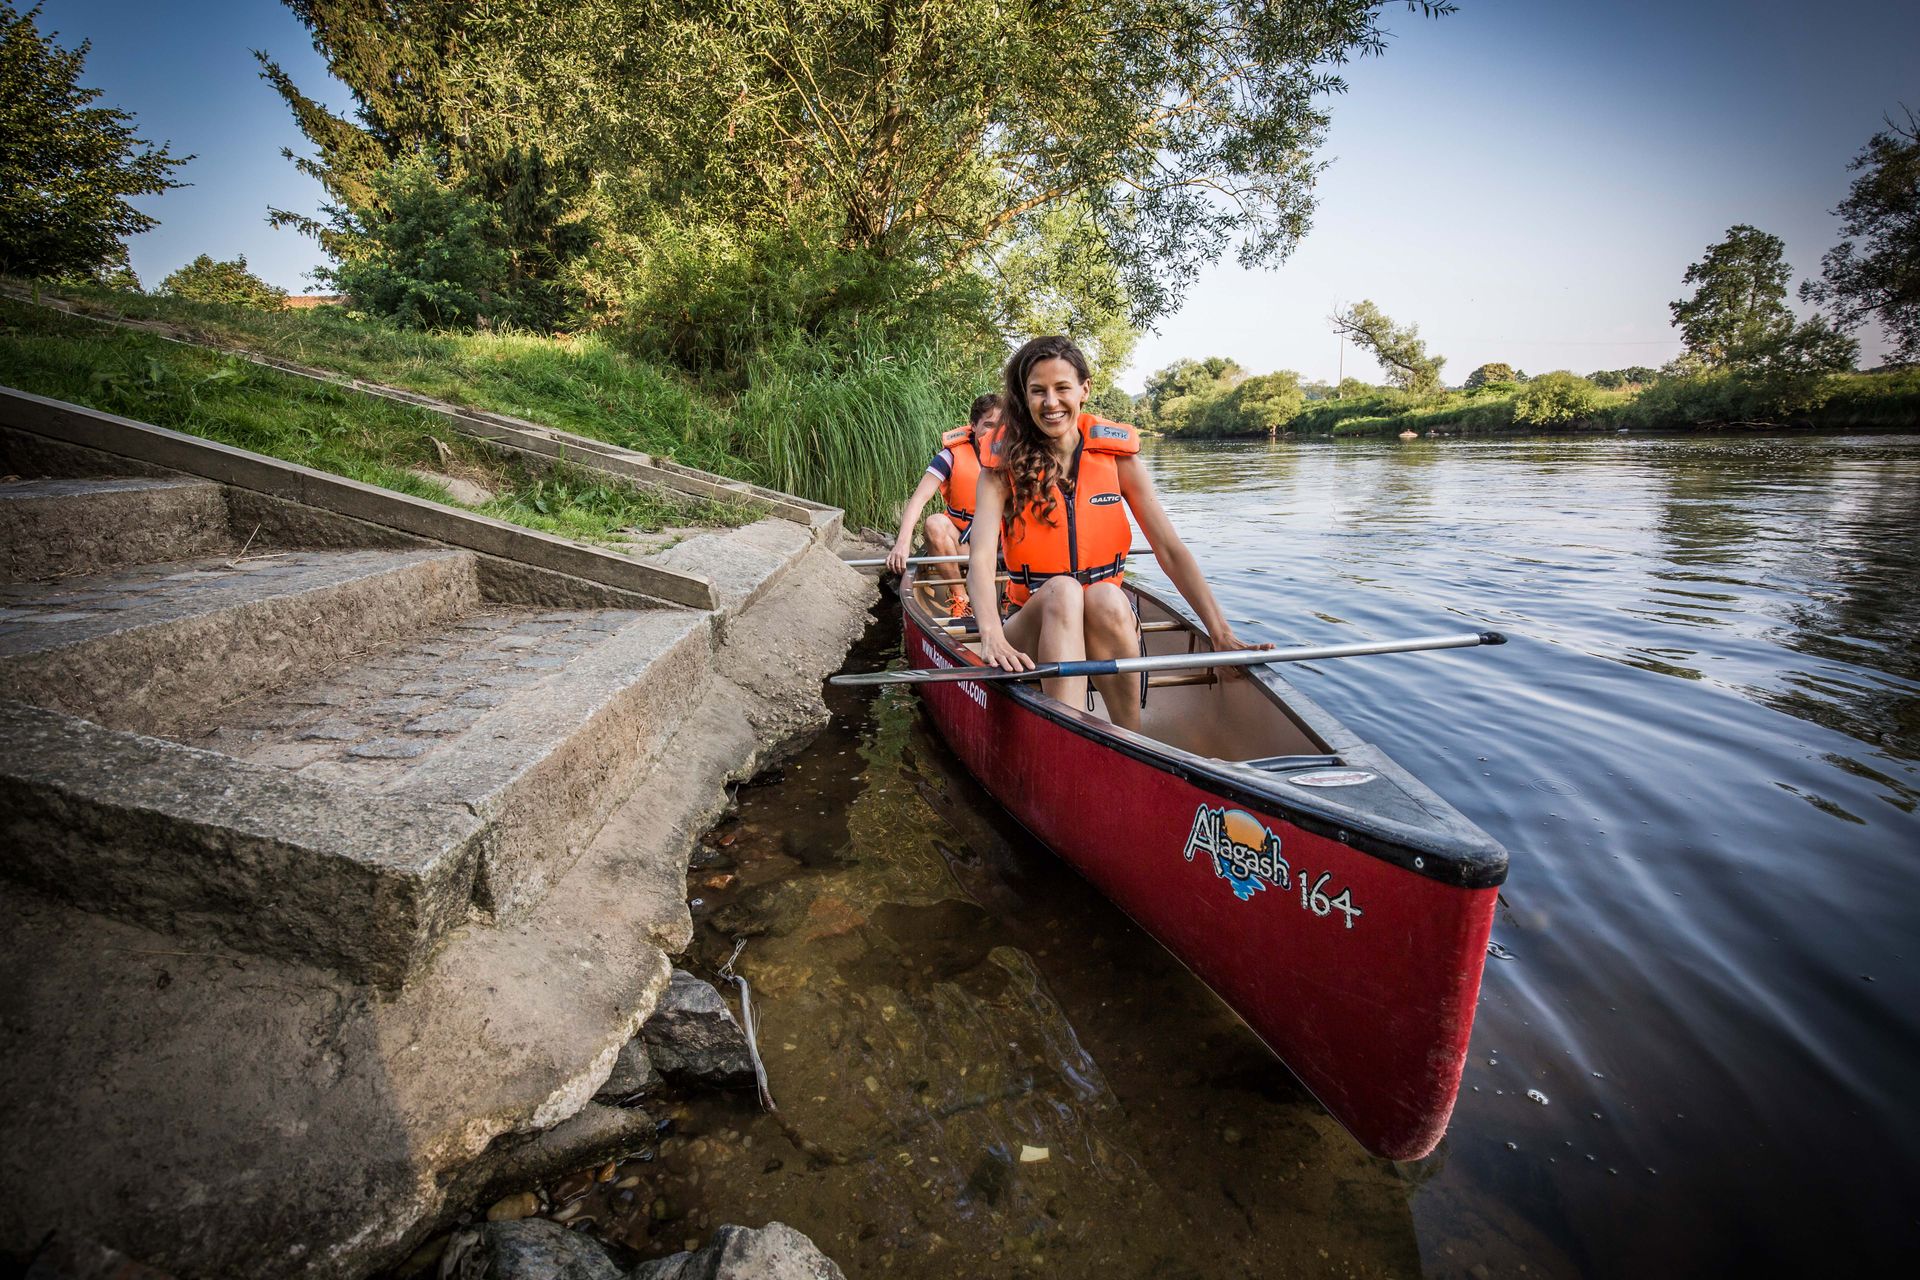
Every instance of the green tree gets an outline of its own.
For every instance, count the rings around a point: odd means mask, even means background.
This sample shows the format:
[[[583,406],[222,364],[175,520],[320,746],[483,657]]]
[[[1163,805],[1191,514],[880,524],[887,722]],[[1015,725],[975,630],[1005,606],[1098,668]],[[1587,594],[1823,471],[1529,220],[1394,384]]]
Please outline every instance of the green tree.
[[[1088,411],[1112,421],[1132,423],[1138,419],[1138,406],[1134,397],[1110,381],[1107,385],[1090,395],[1085,406]]]
[[[268,221],[312,233],[329,253],[345,261],[368,239],[412,239],[411,227],[383,232],[382,224],[401,215],[389,202],[395,172],[423,153],[436,157],[436,182],[476,207],[473,218],[487,242],[489,304],[523,324],[551,327],[569,320],[585,301],[575,276],[595,243],[593,175],[579,140],[593,118],[583,97],[540,84],[544,67],[568,53],[565,40],[589,35],[554,24],[537,43],[524,39],[529,7],[495,0],[282,0],[312,33],[314,47],[354,95],[353,120],[337,116],[304,94],[272,57],[255,50],[263,75],[285,101],[316,154],[286,157],[325,188],[331,200],[324,219],[272,208]],[[415,200],[407,216],[420,214]]]
[[[29,278],[94,275],[101,270],[127,266],[124,237],[151,229],[157,220],[132,208],[127,197],[159,193],[183,185],[169,176],[192,156],[174,157],[166,144],[156,148],[135,136],[132,116],[117,109],[93,106],[101,91],[81,87],[78,80],[91,44],[63,51],[37,29],[38,6],[23,12],[0,0],[0,273]]]
[[[1335,330],[1372,354],[1385,370],[1390,382],[1403,390],[1420,395],[1432,394],[1440,389],[1440,372],[1445,362],[1444,357],[1428,356],[1424,341],[1419,338],[1417,325],[1398,326],[1370,300],[1363,300],[1330,317]]]
[[[1091,240],[1112,280],[1106,298],[1134,326],[1170,311],[1197,271],[1237,243],[1243,263],[1277,263],[1307,230],[1330,96],[1344,89],[1340,64],[1385,49],[1381,0],[1294,0],[1290,3],[1104,0],[1042,10],[990,0],[744,0],[721,7],[704,0],[460,0],[286,0],[356,100],[352,121],[326,112],[263,56],[263,65],[318,153],[302,163],[356,217],[378,212],[371,174],[413,149],[441,149],[458,184],[487,171],[477,156],[537,149],[564,181],[555,208],[635,237],[659,214],[683,226],[712,225],[715,244],[788,243],[779,232],[800,234],[914,270],[889,276],[897,316],[965,274],[997,290],[996,260],[1018,246],[1048,245],[1062,277]],[[1064,239],[1047,234],[1044,221],[1064,210],[1087,231]],[[1430,16],[1452,11],[1444,0],[1413,0]],[[498,206],[494,182],[474,194]]]
[[[1484,387],[1491,383],[1511,383],[1517,381],[1513,367],[1503,362],[1491,362],[1479,366],[1467,376],[1464,385],[1465,389],[1474,390]]]
[[[1291,370],[1281,370],[1269,374],[1252,376],[1235,386],[1226,398],[1227,404],[1243,429],[1272,432],[1281,428],[1301,410],[1304,398],[1299,375]]]
[[[1688,352],[1703,368],[1779,376],[1813,376],[1850,367],[1858,345],[1817,319],[1798,323],[1785,301],[1792,270],[1784,260],[1784,244],[1779,238],[1742,223],[1730,228],[1724,240],[1709,247],[1703,259],[1689,266],[1682,281],[1697,287],[1692,295],[1669,304],[1674,324],[1680,329]]]
[[[168,275],[161,283],[159,292],[190,300],[243,306],[266,310],[277,310],[283,307],[287,295],[285,291],[267,283],[249,271],[243,254],[230,261],[216,261],[205,253]]]
[[[1920,361],[1920,120],[1911,109],[1904,109],[1905,123],[1886,118],[1887,129],[1875,134],[1848,167],[1857,174],[1846,199],[1833,211],[1842,219],[1843,242],[1823,256],[1821,280],[1802,283],[1801,297],[1823,304],[1841,330],[1852,330],[1871,317],[1878,318],[1892,342],[1895,359]]]
[[[352,298],[354,307],[393,318],[406,327],[457,328],[514,318],[510,300],[501,296],[510,271],[509,254],[495,241],[495,210],[441,175],[435,156],[417,153],[371,175],[370,187],[383,213],[361,216],[335,205],[331,210],[338,265],[315,274]]]
[[[1216,356],[1200,360],[1183,358],[1149,376],[1141,399],[1150,411],[1151,424],[1161,429],[1176,434],[1195,428],[1208,404],[1223,397],[1248,375],[1232,358]]]
[[[1564,424],[1590,415],[1600,406],[1601,398],[1593,384],[1569,371],[1558,370],[1536,376],[1515,395],[1513,409],[1515,421],[1526,425],[1547,426]]]

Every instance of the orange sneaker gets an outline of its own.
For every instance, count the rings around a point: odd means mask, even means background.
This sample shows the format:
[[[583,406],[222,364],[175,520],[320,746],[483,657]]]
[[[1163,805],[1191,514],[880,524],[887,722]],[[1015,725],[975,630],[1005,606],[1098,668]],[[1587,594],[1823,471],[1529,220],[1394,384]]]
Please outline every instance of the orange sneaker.
[[[972,611],[969,598],[966,592],[960,589],[953,589],[948,597],[949,615],[956,618],[970,615]]]

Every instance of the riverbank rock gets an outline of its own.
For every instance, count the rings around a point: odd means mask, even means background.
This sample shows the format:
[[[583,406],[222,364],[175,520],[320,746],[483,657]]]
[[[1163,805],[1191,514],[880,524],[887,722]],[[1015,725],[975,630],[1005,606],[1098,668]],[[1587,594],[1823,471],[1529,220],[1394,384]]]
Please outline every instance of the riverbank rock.
[[[601,1245],[556,1223],[541,1219],[492,1222],[457,1232],[449,1242],[439,1270],[439,1280],[621,1280],[623,1272]]]
[[[595,1095],[594,1100],[602,1104],[620,1105],[650,1091],[664,1081],[663,1077],[653,1065],[644,1042],[637,1036],[621,1048],[611,1074]]]
[[[780,1222],[770,1222],[760,1230],[731,1224],[720,1227],[705,1247],[643,1264],[630,1273],[630,1280],[846,1280],[843,1271],[802,1233]]]
[[[145,1265],[95,1241],[57,1233],[41,1247],[23,1275],[23,1280],[174,1280],[171,1274]]]
[[[639,1035],[651,1064],[667,1080],[721,1087],[749,1084],[756,1078],[745,1035],[723,998],[712,985],[683,970],[674,969],[667,990]]]

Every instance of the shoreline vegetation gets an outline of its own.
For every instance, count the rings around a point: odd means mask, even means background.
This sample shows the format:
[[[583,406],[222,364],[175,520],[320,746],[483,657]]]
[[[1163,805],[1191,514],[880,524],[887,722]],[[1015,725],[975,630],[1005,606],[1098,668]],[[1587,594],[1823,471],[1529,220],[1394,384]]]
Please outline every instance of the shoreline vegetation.
[[[1764,402],[1767,391],[1735,374],[1717,373],[1607,389],[1571,374],[1552,374],[1578,407],[1565,408],[1527,396],[1528,383],[1502,384],[1422,395],[1387,387],[1350,388],[1347,395],[1304,401],[1295,415],[1271,426],[1198,422],[1174,427],[1154,425],[1145,428],[1167,438],[1194,440],[1318,436],[1349,437],[1416,435],[1522,435],[1632,431],[1685,433],[1764,431],[1920,430],[1920,367],[1908,366],[1831,375],[1818,390],[1818,402],[1787,415],[1772,415]]]
[[[157,324],[186,341],[266,355],[531,420],[842,507],[851,526],[890,526],[940,432],[976,388],[958,378],[951,362],[856,347],[835,362],[807,347],[760,361],[743,388],[716,384],[627,352],[605,335],[411,329],[335,306],[274,309],[131,292],[98,285],[41,283],[37,293],[87,315]],[[445,471],[471,480],[499,495],[473,508],[524,526],[595,542],[617,541],[619,530],[742,523],[750,515],[714,503],[672,503],[573,467],[537,474],[489,455],[424,412],[345,390],[331,390],[214,352],[0,297],[0,379],[27,390],[138,417],[419,496],[449,499],[415,470]],[[1779,386],[1728,370],[1673,376],[1632,369],[1647,380],[1609,386],[1565,372],[1424,392],[1361,383],[1302,385],[1288,373],[1248,376],[1219,359],[1179,362],[1132,399],[1133,419],[1149,434],[1182,440],[1789,430],[1920,430],[1920,366],[1828,374],[1806,388],[1796,413],[1779,416]],[[1126,413],[1126,395],[1114,389],[1095,409],[1109,415]],[[275,396],[286,406],[283,421],[263,408]]]

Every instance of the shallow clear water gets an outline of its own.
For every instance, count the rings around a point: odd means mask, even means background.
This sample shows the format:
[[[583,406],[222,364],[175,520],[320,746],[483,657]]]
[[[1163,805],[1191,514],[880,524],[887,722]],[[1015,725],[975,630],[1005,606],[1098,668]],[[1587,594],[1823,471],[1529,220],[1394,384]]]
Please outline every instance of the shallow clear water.
[[[700,962],[717,968],[741,936],[781,1123],[740,1097],[689,1103],[651,1174],[669,1201],[644,1251],[661,1253],[713,1221],[785,1220],[810,1233],[854,1276],[1421,1274],[1671,1275],[1909,1255],[1920,1240],[1920,975],[1920,662],[1919,437],[1879,437],[1160,445],[1148,455],[1166,503],[1243,633],[1282,642],[1357,640],[1493,625],[1512,637],[1506,648],[1325,662],[1287,673],[1513,851],[1460,1103],[1445,1142],[1430,1160],[1400,1166],[1365,1156],[1204,989],[1003,815],[948,756],[910,695],[834,696],[835,724],[785,774],[742,792],[739,818],[712,837],[693,876]],[[896,616],[854,661],[897,657]]]

